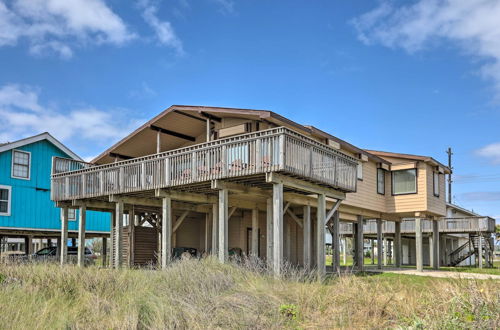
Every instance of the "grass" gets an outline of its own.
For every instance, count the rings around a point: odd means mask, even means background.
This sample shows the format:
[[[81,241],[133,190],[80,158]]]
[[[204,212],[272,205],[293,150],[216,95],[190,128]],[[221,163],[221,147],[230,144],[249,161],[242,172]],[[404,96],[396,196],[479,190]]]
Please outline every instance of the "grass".
[[[222,265],[212,258],[202,260],[187,260],[176,262],[167,271],[121,269],[113,270],[90,267],[82,269],[72,266],[61,267],[49,264],[0,265],[0,323],[2,328],[48,328],[65,329],[90,328],[94,329],[129,328],[191,328],[195,329],[218,328],[240,329],[245,328],[395,328],[494,328],[500,326],[500,298],[500,281],[453,280],[391,274],[333,277],[320,284],[309,275],[294,269],[287,269],[285,278],[277,279],[265,273],[260,265]]]
[[[344,265],[342,254],[340,257],[340,265],[343,266],[352,266],[353,264],[353,256],[351,255],[347,255],[346,258],[346,262]],[[326,255],[326,264],[327,266],[331,266],[332,264],[332,255]],[[371,258],[364,257],[364,264],[367,265],[371,265]],[[375,258],[375,265],[377,261]]]

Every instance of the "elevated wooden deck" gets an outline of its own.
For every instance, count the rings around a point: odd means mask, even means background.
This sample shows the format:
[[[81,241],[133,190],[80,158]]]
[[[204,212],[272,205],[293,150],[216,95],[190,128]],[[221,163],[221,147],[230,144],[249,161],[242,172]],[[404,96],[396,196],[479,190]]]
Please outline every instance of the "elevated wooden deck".
[[[209,189],[211,180],[225,179],[245,181],[253,185],[266,182],[262,175],[273,172],[278,172],[344,192],[356,192],[356,172],[357,160],[338,151],[287,128],[280,127],[213,141],[144,157],[103,165],[95,165],[57,157],[53,158],[51,199],[55,201],[62,201],[93,198],[120,194],[153,193],[155,189],[181,187],[186,190],[200,190]]]
[[[443,218],[438,221],[438,227],[440,233],[485,233],[491,233],[495,232],[495,220],[488,217],[465,217],[461,218]],[[415,220],[408,219],[401,222],[401,233],[406,234],[415,234]],[[363,227],[363,231],[365,235],[377,235],[377,225],[375,220],[367,220]],[[387,234],[395,234],[395,223],[391,221],[384,221],[382,224],[382,233]],[[340,223],[340,233],[343,235],[352,235],[352,224],[348,223]],[[424,219],[422,221],[422,231],[425,233],[432,233],[432,221]]]

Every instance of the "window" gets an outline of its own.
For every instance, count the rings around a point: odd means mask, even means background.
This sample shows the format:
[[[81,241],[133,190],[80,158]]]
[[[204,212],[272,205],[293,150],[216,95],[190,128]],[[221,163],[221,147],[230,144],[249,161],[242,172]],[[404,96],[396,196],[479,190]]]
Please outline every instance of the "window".
[[[12,178],[25,179],[30,180],[30,158],[31,154],[28,152],[17,150],[13,150],[12,155]]]
[[[9,186],[4,186],[0,185],[0,216],[10,216],[11,206],[11,187]]]
[[[68,209],[68,220],[71,221],[76,221],[76,209]]]
[[[392,172],[392,191],[393,195],[408,194],[417,193],[417,184],[416,180],[417,176],[417,169],[408,169],[406,170],[400,170]]]
[[[378,168],[377,171],[377,193],[384,195],[385,193],[385,170],[381,168]]]
[[[433,190],[434,196],[439,197],[439,174],[438,172],[434,172],[433,175]]]
[[[357,166],[357,179],[359,180],[363,180],[363,163],[361,162],[359,162]]]

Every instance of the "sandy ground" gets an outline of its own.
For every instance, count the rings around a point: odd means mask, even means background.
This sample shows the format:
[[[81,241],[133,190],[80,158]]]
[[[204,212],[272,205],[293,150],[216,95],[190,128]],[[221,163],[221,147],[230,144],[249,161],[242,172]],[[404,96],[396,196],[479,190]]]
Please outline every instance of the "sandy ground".
[[[421,276],[435,277],[444,278],[454,278],[479,279],[484,280],[489,279],[500,280],[500,275],[480,274],[476,273],[456,272],[449,271],[431,270],[424,270],[423,272],[419,272],[413,269],[390,269],[385,268],[382,270],[366,268],[365,270],[369,272],[380,272],[401,274]]]

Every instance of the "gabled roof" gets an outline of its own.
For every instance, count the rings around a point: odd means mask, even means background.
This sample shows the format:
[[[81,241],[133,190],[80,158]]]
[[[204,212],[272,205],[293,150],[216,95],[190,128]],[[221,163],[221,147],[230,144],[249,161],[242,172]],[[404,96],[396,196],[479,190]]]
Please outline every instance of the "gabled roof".
[[[48,141],[64,152],[72,158],[79,161],[83,161],[81,158],[60,142],[47,132],[46,132],[30,137],[16,141],[2,144],[0,144],[0,153],[23,146],[44,140]]]
[[[454,204],[450,203],[446,203],[446,206],[449,208],[455,209],[470,216],[482,216],[472,211],[466,209]]]
[[[444,168],[446,173],[451,173],[451,169],[447,166],[441,163],[433,158],[429,156],[424,156],[411,154],[407,154],[390,152],[373,150],[368,150],[366,149],[364,150],[372,154],[382,157],[388,157],[399,158],[409,160],[413,160],[426,162],[436,166],[440,166]]]

